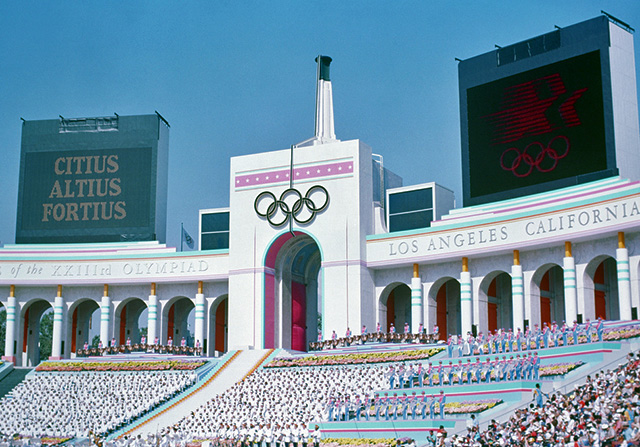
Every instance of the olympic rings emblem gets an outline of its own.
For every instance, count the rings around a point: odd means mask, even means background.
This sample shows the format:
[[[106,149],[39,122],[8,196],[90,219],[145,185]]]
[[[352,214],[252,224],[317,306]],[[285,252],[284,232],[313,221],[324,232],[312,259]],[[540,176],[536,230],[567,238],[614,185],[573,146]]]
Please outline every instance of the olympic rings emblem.
[[[300,191],[293,188],[288,188],[281,194],[279,200],[271,191],[263,191],[256,198],[254,202],[254,208],[258,216],[267,220],[273,227],[279,227],[287,223],[292,220],[301,225],[311,222],[317,214],[321,212],[328,206],[329,200],[329,195],[326,189],[320,185],[313,185],[303,197]],[[314,194],[323,194],[324,199],[319,206],[310,197]],[[269,204],[265,208],[265,203]]]
[[[510,171],[517,177],[526,177],[532,173],[534,167],[540,172],[544,173],[552,171],[557,167],[558,161],[564,158],[568,155],[570,148],[570,144],[569,139],[565,136],[557,136],[550,140],[545,148],[541,142],[535,142],[529,143],[521,153],[517,148],[513,147],[506,149],[502,154],[500,158],[500,164],[503,170]],[[564,141],[564,151],[560,156],[554,144],[557,141]],[[547,157],[553,161],[547,166],[543,166],[543,162]],[[507,156],[512,153],[515,155],[509,163],[505,162],[511,157]],[[525,169],[517,170],[521,165],[526,165]],[[540,152],[535,154],[536,146]],[[562,146],[558,149],[562,150]],[[556,146],[561,143],[557,143]]]

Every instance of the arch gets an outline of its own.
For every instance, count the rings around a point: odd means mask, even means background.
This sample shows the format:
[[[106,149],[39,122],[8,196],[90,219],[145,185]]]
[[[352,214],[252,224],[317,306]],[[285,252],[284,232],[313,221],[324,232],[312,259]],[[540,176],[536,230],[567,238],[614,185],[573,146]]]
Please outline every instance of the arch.
[[[513,327],[512,294],[511,276],[507,272],[501,271],[493,271],[484,277],[480,285],[480,292],[479,301],[485,300],[486,304],[486,312],[484,315],[480,314],[481,319],[486,318],[486,323],[488,331],[494,331],[499,328],[503,328],[507,329]]]
[[[596,319],[599,318],[616,320],[620,318],[617,275],[617,265],[616,261],[613,257],[605,255],[600,255],[591,260],[587,265],[585,269],[583,278],[584,296],[584,318]]]
[[[116,344],[123,345],[130,339],[132,344],[140,343],[140,317],[147,308],[147,303],[143,299],[136,297],[129,297],[118,304],[114,311],[114,322],[113,331]]]
[[[101,307],[95,300],[88,298],[82,298],[73,302],[69,308],[68,314],[70,317],[67,326],[65,340],[70,340],[70,352],[73,356],[78,349],[83,349],[85,343],[91,346],[92,340],[89,338],[90,334],[90,329],[93,313]]]
[[[181,339],[184,337],[188,346],[193,346],[193,336],[190,332],[189,327],[189,321],[194,320],[195,312],[195,303],[193,299],[185,296],[176,296],[168,300],[162,309],[162,333],[164,336],[160,338],[162,343],[168,344],[170,337],[174,346],[180,346]]]
[[[52,303],[45,299],[39,298],[35,298],[24,304],[21,308],[18,327],[16,360],[23,366],[35,366],[41,361],[46,359],[46,353],[45,340],[40,339],[41,326],[40,324],[45,313],[51,313],[51,320],[53,317],[53,308]]]
[[[306,351],[309,343],[316,340],[318,329],[318,313],[321,308],[322,297],[321,270],[322,255],[320,246],[315,238],[307,232],[297,230],[293,232],[286,232],[279,235],[269,244],[263,259],[265,268],[264,279],[264,317],[263,346],[268,349],[278,347],[300,351]]]
[[[227,351],[228,347],[228,295],[224,294],[215,299],[209,309],[209,332],[208,337],[209,343],[205,346],[205,350],[209,356],[213,355],[215,351],[221,353]]]
[[[5,354],[6,326],[6,308],[3,303],[0,302],[0,321],[3,321],[4,323],[0,329],[0,356],[4,356]]]
[[[382,326],[382,330],[389,332],[392,322],[395,327],[397,332],[402,332],[405,323],[411,324],[411,289],[407,284],[400,282],[393,282],[384,288],[380,296],[379,316],[379,320]]]
[[[439,328],[439,336],[440,340],[447,340],[448,334],[460,334],[462,330],[460,300],[460,283],[458,279],[451,277],[446,277],[436,280],[430,289],[429,294],[431,301],[435,303],[436,307],[435,321]]]
[[[530,294],[532,306],[536,306],[538,310],[533,312],[532,319],[530,323],[537,324],[541,326],[545,323],[550,326],[554,321],[559,323],[565,320],[564,277],[564,271],[562,267],[554,263],[548,263],[538,267],[532,276],[531,281]]]

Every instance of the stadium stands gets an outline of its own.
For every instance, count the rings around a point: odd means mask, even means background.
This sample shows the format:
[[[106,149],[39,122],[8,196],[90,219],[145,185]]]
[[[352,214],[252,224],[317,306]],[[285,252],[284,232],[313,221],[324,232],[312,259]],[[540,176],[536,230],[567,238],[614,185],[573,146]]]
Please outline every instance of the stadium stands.
[[[317,423],[324,442],[334,438],[417,439],[419,445],[433,445],[445,436],[454,445],[522,444],[525,434],[530,445],[554,441],[556,446],[575,435],[579,438],[636,439],[640,430],[640,378],[637,373],[640,360],[630,353],[640,348],[637,325],[609,322],[602,341],[563,345],[562,341],[534,351],[487,354],[449,358],[444,345],[381,343],[358,344],[309,353],[280,352],[275,360],[265,354],[257,371],[236,378],[237,383],[196,408],[187,416],[160,427],[149,427],[148,433],[122,436],[138,423],[140,417],[183,398],[197,380],[208,380],[194,370],[168,371],[98,371],[94,369],[137,369],[132,365],[146,354],[132,362],[129,355],[100,362],[90,358],[79,362],[45,362],[0,402],[0,434],[57,441],[98,437],[114,447],[126,445],[161,445],[249,442],[262,445],[271,442],[302,442],[308,439]],[[60,367],[86,370],[70,372],[48,371]],[[530,359],[539,359],[538,377]],[[165,364],[181,362],[170,355]],[[518,366],[523,362],[531,365],[528,371]],[[618,363],[630,361],[626,366],[618,367]],[[542,428],[553,424],[553,431]],[[440,395],[445,397],[441,410]],[[535,396],[544,400],[532,402]]]

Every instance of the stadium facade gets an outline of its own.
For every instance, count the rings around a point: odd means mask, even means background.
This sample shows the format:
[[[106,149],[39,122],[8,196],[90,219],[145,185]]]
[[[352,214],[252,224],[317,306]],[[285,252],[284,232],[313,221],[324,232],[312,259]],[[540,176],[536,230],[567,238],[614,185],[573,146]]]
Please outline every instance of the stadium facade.
[[[188,314],[195,312],[193,336],[209,355],[232,348],[280,348],[302,350],[318,338],[369,328],[409,325],[412,332],[438,324],[442,333],[484,332],[498,328],[521,328],[545,323],[592,319],[637,319],[640,300],[640,142],[632,29],[610,17],[603,16],[460,62],[459,66],[463,164],[463,208],[454,208],[452,191],[433,183],[405,186],[361,140],[339,141],[334,133],[330,58],[319,56],[315,137],[284,150],[231,158],[229,208],[201,211],[200,251],[180,252],[156,240],[98,240],[93,243],[71,238],[74,243],[10,244],[0,250],[0,296],[7,313],[5,358],[21,366],[38,362],[38,325],[43,312],[54,309],[52,358],[69,357],[88,340],[93,313],[100,313],[100,341],[139,341],[139,318],[146,309],[148,340],[177,340],[188,334]],[[70,145],[74,157],[88,157],[86,140],[83,147]],[[25,177],[21,177],[21,205],[30,198],[24,195]],[[63,227],[54,236],[65,238]]]

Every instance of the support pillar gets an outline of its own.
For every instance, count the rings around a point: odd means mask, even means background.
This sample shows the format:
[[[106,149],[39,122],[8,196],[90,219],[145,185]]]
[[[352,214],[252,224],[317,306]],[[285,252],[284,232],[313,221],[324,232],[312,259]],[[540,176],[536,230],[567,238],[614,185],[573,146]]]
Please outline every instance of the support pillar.
[[[2,358],[2,360],[16,364],[16,360],[14,348],[16,336],[16,325],[17,305],[15,295],[15,285],[10,285],[10,293],[7,301],[6,314],[6,320],[5,347],[4,352],[5,354]]]
[[[63,322],[64,300],[62,296],[62,285],[58,285],[57,290],[57,295],[54,301],[53,331],[52,338],[52,350],[50,360],[58,360],[62,358],[62,330]]]
[[[195,337],[194,346],[198,346],[202,348],[204,344],[204,327],[205,305],[205,301],[203,291],[203,282],[199,280],[198,285],[198,292],[195,298]]]
[[[103,347],[108,347],[110,341],[109,332],[111,324],[111,301],[109,295],[108,289],[108,285],[105,283],[103,296],[101,300],[101,307],[100,305],[101,312],[100,335],[100,339]]]
[[[158,304],[156,292],[156,283],[151,283],[151,287],[150,294],[148,298],[148,318],[147,341],[148,344],[155,344],[156,337],[160,338],[157,332],[158,308]]]
[[[565,318],[568,325],[577,319],[578,310],[577,303],[577,289],[575,261],[574,257],[572,255],[572,249],[571,242],[567,241],[565,243],[565,256],[563,259],[564,283],[565,314]]]
[[[419,273],[419,266],[416,262],[413,266],[413,276],[411,282],[411,332],[416,333],[423,322],[423,306],[422,285]]]
[[[519,250],[513,250],[513,263],[511,271],[512,281],[512,301],[513,323],[514,333],[518,328],[524,331],[524,281],[522,267],[520,264],[519,255]]]
[[[616,251],[617,272],[619,307],[619,316],[620,320],[631,320],[632,316],[630,271],[628,250],[626,249],[625,242],[624,232],[618,232],[618,247]]]
[[[468,257],[462,257],[462,270],[460,276],[460,289],[461,311],[461,330],[463,337],[468,332],[472,332],[472,290],[470,273],[468,269]]]

